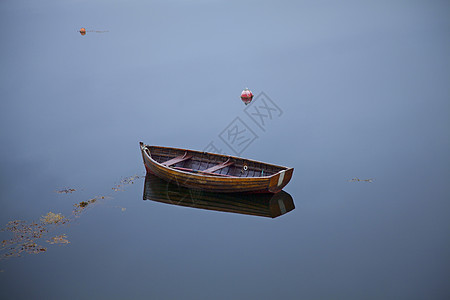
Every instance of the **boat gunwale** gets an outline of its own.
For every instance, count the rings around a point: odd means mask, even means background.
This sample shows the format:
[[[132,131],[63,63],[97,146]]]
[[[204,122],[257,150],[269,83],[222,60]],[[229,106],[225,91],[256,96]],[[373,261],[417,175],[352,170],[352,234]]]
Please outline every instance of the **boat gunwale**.
[[[291,168],[283,166],[271,164],[263,162],[245,158],[235,156],[219,154],[209,152],[169,147],[161,146],[150,146],[145,144],[141,142],[141,150],[149,159],[160,167],[165,169],[200,178],[210,177],[211,178],[219,178],[224,181],[240,180],[245,181],[252,180],[250,181],[262,179],[266,180],[278,175],[281,172],[290,170]],[[166,166],[161,163],[157,161],[151,156],[151,153],[146,153],[145,148],[150,151],[149,147],[162,148],[162,149],[182,151],[188,151],[200,154],[209,154],[225,158],[237,159],[254,163],[258,163],[277,168],[280,168],[281,170],[271,175],[267,176],[242,177],[232,176],[221,176],[220,174],[214,175],[210,175],[205,173],[200,175],[201,170],[197,173],[190,172],[177,169]]]

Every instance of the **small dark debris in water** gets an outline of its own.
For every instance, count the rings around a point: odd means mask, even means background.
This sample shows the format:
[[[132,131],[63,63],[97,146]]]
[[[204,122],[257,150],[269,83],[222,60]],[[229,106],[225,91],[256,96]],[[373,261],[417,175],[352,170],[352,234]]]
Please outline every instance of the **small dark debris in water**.
[[[118,208],[121,209],[122,212],[125,212],[126,210],[126,208],[124,207],[118,206],[114,206],[114,208]]]
[[[97,200],[97,198],[92,198],[94,199],[91,199],[87,201],[81,201],[81,202],[74,205],[75,207],[80,208],[84,208],[88,206],[88,205],[96,202]],[[106,197],[103,196],[99,197],[99,199],[106,199],[104,198]]]
[[[367,179],[360,179],[356,177],[348,181],[351,182],[365,182],[372,183],[374,179],[373,178]]]
[[[35,243],[27,243],[29,244],[24,244],[21,250],[22,250],[28,253],[32,254],[36,254],[47,251],[47,248],[41,246]]]
[[[57,193],[62,194],[67,194],[75,192],[76,190],[72,188],[67,188],[65,189],[64,189],[56,191]]]
[[[83,201],[79,203],[78,206],[83,208],[87,206],[89,203],[85,201]]]
[[[119,191],[123,191],[122,190],[121,188],[125,185],[134,184],[135,180],[138,179],[145,177],[143,176],[136,175],[128,177],[127,177],[121,180],[119,184],[112,188],[115,192]]]
[[[99,199],[105,199],[105,196],[100,196],[95,198],[94,198],[87,201],[81,201],[80,203],[74,204],[75,209],[72,212],[72,213],[74,216],[78,216],[87,206],[96,202],[98,198]]]

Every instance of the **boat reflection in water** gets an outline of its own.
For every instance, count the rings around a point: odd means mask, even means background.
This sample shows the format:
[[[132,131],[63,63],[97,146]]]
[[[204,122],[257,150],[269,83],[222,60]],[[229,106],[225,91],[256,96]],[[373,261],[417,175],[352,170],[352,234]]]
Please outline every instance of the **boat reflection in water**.
[[[145,181],[143,199],[146,200],[151,200],[164,203],[195,208],[250,215],[275,218],[295,209],[293,198],[287,192],[281,191],[275,194],[270,193],[266,194],[249,194],[235,193],[225,194],[208,192],[186,188],[167,182],[152,174],[147,173]]]

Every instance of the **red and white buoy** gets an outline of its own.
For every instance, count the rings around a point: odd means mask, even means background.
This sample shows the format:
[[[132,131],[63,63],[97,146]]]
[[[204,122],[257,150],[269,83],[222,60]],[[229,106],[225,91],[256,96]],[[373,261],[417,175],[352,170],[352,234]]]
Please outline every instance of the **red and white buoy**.
[[[82,36],[86,35],[86,29],[85,28],[81,28],[79,31]]]
[[[243,90],[241,94],[241,99],[245,104],[246,105],[247,105],[252,101],[253,95],[251,91],[247,88]]]

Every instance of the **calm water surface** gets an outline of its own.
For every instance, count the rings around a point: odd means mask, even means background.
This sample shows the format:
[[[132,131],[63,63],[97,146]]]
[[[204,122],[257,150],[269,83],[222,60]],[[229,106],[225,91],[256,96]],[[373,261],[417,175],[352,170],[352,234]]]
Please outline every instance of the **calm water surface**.
[[[277,2],[159,1],[146,4],[134,1],[116,3],[4,1],[0,2],[0,24],[2,28],[0,82],[0,206],[2,255],[13,252],[20,255],[0,259],[0,299],[433,299],[448,299],[450,295],[450,184],[450,113],[449,4],[439,1],[356,3]],[[285,189],[296,208],[275,218],[202,209],[144,200],[145,176],[138,141],[150,144],[202,150],[212,144],[223,152],[295,168],[294,176]],[[266,117],[261,127],[238,98],[245,86],[277,106],[271,119]],[[247,127],[251,144],[229,147],[226,136],[236,123]],[[9,241],[15,237],[6,224],[17,219],[25,222],[13,245]],[[37,244],[23,249],[21,245],[29,240]],[[89,31],[83,37],[76,31],[83,27]],[[67,188],[76,190],[68,193],[56,193]],[[180,193],[170,189],[171,197]]]

